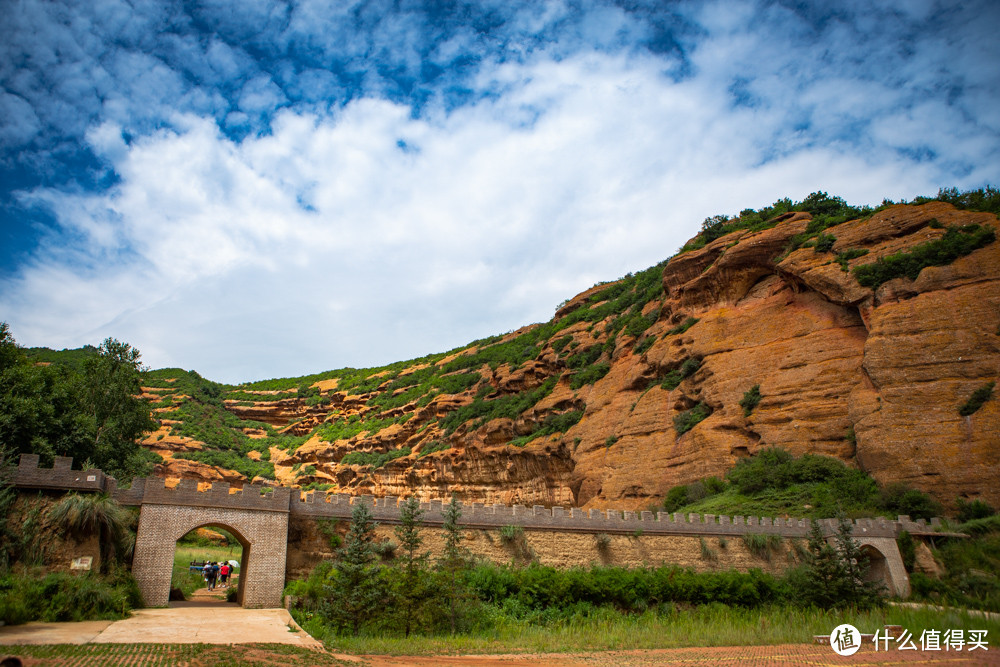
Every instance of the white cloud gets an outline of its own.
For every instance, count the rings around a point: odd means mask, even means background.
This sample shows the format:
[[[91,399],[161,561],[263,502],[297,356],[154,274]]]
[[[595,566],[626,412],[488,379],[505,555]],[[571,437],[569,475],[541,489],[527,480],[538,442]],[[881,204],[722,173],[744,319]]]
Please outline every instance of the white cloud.
[[[478,57],[471,79],[449,71],[421,111],[379,97],[390,86],[375,64],[416,71],[433,28],[408,15],[372,17],[369,33],[360,31],[352,9],[302,2],[287,12],[281,4],[256,2],[245,25],[226,3],[215,2],[204,13],[232,34],[265,25],[276,45],[315,46],[363,81],[367,94],[340,108],[341,80],[321,67],[288,74],[286,62],[263,73],[246,52],[213,38],[176,40],[166,56],[122,49],[85,62],[78,73],[53,61],[53,79],[71,93],[43,104],[47,118],[65,113],[87,127],[86,143],[121,179],[103,193],[55,188],[20,194],[22,202],[47,206],[61,227],[15,275],[0,284],[0,308],[22,344],[76,346],[111,335],[134,343],[152,366],[182,366],[225,381],[313,372],[343,365],[371,365],[441,350],[549,317],[557,303],[594,283],[650,266],[674,253],[706,217],[824,190],[861,204],[934,192],[942,185],[975,186],[998,180],[997,70],[978,65],[997,51],[995,44],[924,36],[901,50],[892,5],[878,9],[881,23],[831,22],[825,33],[785,6],[729,3],[682,5],[704,29],[684,44],[692,75],[674,82],[677,58],[626,47],[652,25],[614,8],[580,12],[559,2],[533,3],[508,15],[508,24],[486,36],[455,27],[430,51],[439,63]],[[7,131],[12,142],[32,136],[43,123],[9,100],[20,121]],[[446,111],[439,99],[451,84],[471,88],[475,102]],[[264,131],[236,141],[219,130],[257,124],[274,114]],[[41,95],[46,82],[14,72],[18,87]],[[100,123],[89,119],[87,85],[100,93]],[[195,84],[176,63],[204,52],[208,61],[194,63]],[[532,43],[524,34],[561,31],[558,41]],[[74,38],[93,53],[95,32],[87,28]],[[968,15],[956,15],[954,33],[967,34]],[[228,92],[209,85],[227,80]],[[55,57],[42,47],[35,58]]]
[[[374,99],[357,100],[331,117],[283,111],[269,134],[235,143],[221,134],[213,120],[190,116],[174,118],[175,127],[124,145],[109,125],[91,133],[91,141],[121,176],[121,183],[105,195],[40,192],[61,222],[85,241],[74,249],[52,247],[3,289],[0,304],[22,342],[62,347],[113,335],[136,344],[154,366],[179,365],[225,381],[311,372],[343,365],[369,365],[443,349],[549,317],[557,303],[596,282],[649,266],[674,253],[707,215],[767,204],[781,196],[801,197],[820,188],[863,203],[935,190],[942,176],[938,167],[899,158],[890,141],[864,153],[834,149],[799,149],[760,165],[763,151],[786,118],[781,107],[729,110],[726,90],[697,79],[675,84],[662,76],[658,60],[589,54],[554,62],[501,66],[483,76],[505,82],[506,94],[432,119],[414,119],[408,107]],[[96,260],[121,247],[129,250],[105,268]],[[521,109],[532,109],[533,123],[511,122]]]

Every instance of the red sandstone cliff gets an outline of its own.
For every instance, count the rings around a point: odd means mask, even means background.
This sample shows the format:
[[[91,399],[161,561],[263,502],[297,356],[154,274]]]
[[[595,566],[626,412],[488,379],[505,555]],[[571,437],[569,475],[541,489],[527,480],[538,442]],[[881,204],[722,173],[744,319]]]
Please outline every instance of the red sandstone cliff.
[[[370,402],[389,387],[391,377],[370,393],[335,392],[336,382],[320,386],[328,402],[308,408],[299,398],[226,405],[238,415],[314,436],[296,450],[268,449],[279,482],[299,486],[318,482],[340,492],[448,498],[452,492],[469,501],[596,507],[645,507],[675,485],[723,473],[739,458],[768,445],[834,456],[867,470],[880,482],[900,481],[931,493],[948,506],[960,495],[1000,504],[1000,401],[991,400],[970,417],[959,416],[958,407],[979,387],[1000,377],[1000,243],[993,242],[946,266],[924,268],[916,280],[893,279],[875,290],[864,287],[829,254],[806,247],[786,253],[791,238],[805,230],[811,216],[796,212],[763,232],[737,231],[671,259],[662,272],[663,292],[641,307],[655,321],[642,335],[644,352],[635,353],[638,341],[623,331],[607,346],[612,315],[600,322],[576,321],[545,342],[538,356],[513,369],[507,364],[479,368],[480,382],[465,391],[381,411]],[[934,202],[918,206],[896,206],[828,230],[836,237],[832,252],[858,248],[869,253],[846,263],[847,269],[943,236],[948,225],[980,224],[1000,231],[996,215],[955,210],[950,204]],[[494,419],[478,426],[472,419],[449,434],[440,420],[478,396],[499,397],[531,390],[562,373],[552,392],[515,418]],[[554,343],[568,336],[570,349],[601,345],[610,370],[596,382],[572,390],[565,355]],[[336,420],[386,418],[409,414],[409,420],[333,442],[323,440],[317,427]],[[582,409],[583,417],[564,433],[537,438],[520,447],[508,444],[551,417]],[[339,463],[350,452],[383,452],[406,447],[412,452],[377,468]],[[702,403],[712,414],[679,437],[674,426],[675,416]],[[659,380],[689,359],[701,360],[697,370],[670,391]],[[556,313],[555,322],[567,317],[608,286],[602,284],[570,300]],[[739,400],[756,384],[763,399],[748,417]],[[166,460],[160,474],[190,476],[173,465],[193,463]],[[420,457],[433,444],[452,448]],[[441,367],[472,348],[435,362]],[[682,332],[677,325],[698,321]],[[506,336],[515,339],[531,327]]]

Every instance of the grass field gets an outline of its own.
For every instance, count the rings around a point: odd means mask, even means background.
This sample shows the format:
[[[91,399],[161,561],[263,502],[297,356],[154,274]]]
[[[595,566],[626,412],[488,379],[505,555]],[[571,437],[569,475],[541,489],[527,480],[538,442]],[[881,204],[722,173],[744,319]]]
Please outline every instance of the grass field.
[[[828,634],[840,623],[852,623],[864,633],[872,633],[886,625],[900,625],[918,638],[923,630],[985,629],[992,646],[1000,635],[1000,620],[991,620],[962,611],[902,608],[891,606],[869,612],[838,612],[787,607],[765,607],[752,610],[715,605],[705,605],[688,610],[679,610],[667,615],[652,613],[629,616],[613,612],[577,621],[538,625],[501,619],[495,623],[494,630],[482,633],[434,636],[372,636],[350,637],[322,636],[318,627],[306,621],[303,627],[332,650],[354,654],[414,655],[504,653],[536,653],[669,648],[703,646],[742,646],[811,643],[814,635]]]

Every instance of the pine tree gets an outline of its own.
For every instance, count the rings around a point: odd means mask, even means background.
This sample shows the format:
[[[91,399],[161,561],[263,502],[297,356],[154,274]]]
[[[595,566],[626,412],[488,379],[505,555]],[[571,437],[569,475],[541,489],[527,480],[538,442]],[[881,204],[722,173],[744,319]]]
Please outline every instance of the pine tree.
[[[374,614],[383,601],[383,589],[373,544],[376,526],[369,507],[359,499],[353,506],[351,524],[346,537],[345,546],[340,550],[337,565],[324,589],[327,596],[321,607],[321,613],[342,629],[349,627],[355,636],[359,633],[362,620]]]
[[[881,585],[866,580],[869,561],[852,535],[850,522],[841,515],[835,537],[836,546],[829,543],[825,538],[818,522],[813,520],[809,535],[809,555],[800,586],[800,594],[805,601],[823,609],[840,608],[849,606],[864,609],[871,608],[880,602]]]
[[[461,509],[454,494],[445,509],[443,528],[445,532],[445,542],[443,554],[439,566],[444,577],[445,591],[448,599],[450,627],[453,635],[456,631],[458,611],[464,595],[461,579],[466,563],[464,551],[461,546],[462,529],[459,523],[461,516]]]
[[[397,580],[397,595],[404,624],[405,636],[409,637],[413,624],[428,594],[425,575],[429,555],[418,553],[423,541],[419,533],[423,512],[416,497],[410,496],[400,507],[400,525],[395,528],[395,534],[401,546],[397,562],[403,571]]]

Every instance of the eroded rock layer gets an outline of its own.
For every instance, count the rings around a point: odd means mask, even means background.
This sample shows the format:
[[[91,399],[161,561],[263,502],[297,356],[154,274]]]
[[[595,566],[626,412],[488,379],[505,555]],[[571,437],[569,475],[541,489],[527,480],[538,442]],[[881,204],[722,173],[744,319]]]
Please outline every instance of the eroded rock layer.
[[[263,429],[247,436],[260,438],[278,483],[347,493],[447,498],[454,493],[465,501],[596,507],[645,508],[675,485],[726,472],[739,458],[769,446],[833,456],[863,468],[881,482],[901,481],[932,494],[947,506],[960,497],[979,497],[1000,505],[1000,400],[988,400],[970,416],[960,416],[959,407],[978,389],[1000,377],[1000,243],[992,242],[946,265],[925,267],[915,280],[897,277],[874,289],[863,287],[849,269],[945,236],[948,227],[969,225],[1000,229],[995,215],[957,210],[947,203],[934,202],[918,206],[900,205],[831,228],[833,248],[793,247],[812,219],[808,213],[785,214],[775,226],[758,232],[739,230],[671,259],[663,268],[654,298],[633,302],[629,322],[645,317],[642,327],[621,326],[623,313],[601,311],[616,283],[597,286],[566,302],[551,321],[399,370],[373,375],[357,394],[329,379],[315,383],[323,402],[291,398],[225,404],[233,413],[309,439],[293,447],[268,446]],[[449,371],[455,364],[495,346],[544,332],[529,358]],[[469,379],[457,392],[437,390],[401,405],[381,400],[414,391],[400,378],[432,375],[443,388],[451,375]],[[501,416],[474,408],[530,394],[538,397]],[[160,474],[205,478],[205,471],[180,470],[194,462],[166,458]],[[146,443],[160,451],[195,446],[169,437]],[[748,411],[739,403],[755,385],[762,398]],[[359,432],[329,430],[330,424],[372,424]],[[680,425],[693,414],[709,415],[686,430]],[[358,453],[387,458],[358,460]]]

